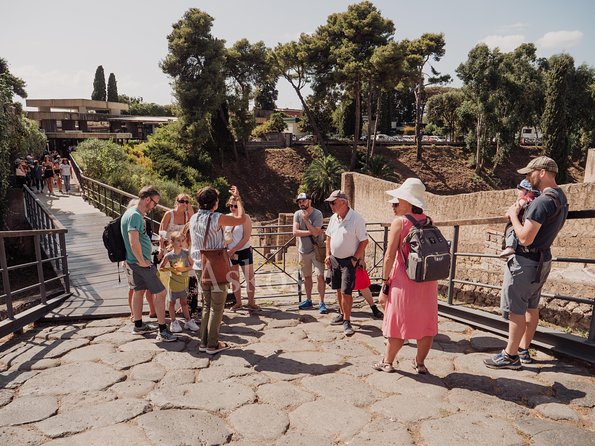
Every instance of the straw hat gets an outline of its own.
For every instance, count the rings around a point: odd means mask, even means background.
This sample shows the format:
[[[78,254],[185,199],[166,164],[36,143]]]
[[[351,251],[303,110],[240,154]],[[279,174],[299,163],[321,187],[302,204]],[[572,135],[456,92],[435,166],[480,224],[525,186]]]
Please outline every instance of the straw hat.
[[[398,203],[400,199],[404,200],[415,206],[425,210],[426,208],[426,204],[424,198],[426,187],[419,178],[407,178],[399,188],[387,191],[385,192],[393,197],[389,202],[391,203]]]

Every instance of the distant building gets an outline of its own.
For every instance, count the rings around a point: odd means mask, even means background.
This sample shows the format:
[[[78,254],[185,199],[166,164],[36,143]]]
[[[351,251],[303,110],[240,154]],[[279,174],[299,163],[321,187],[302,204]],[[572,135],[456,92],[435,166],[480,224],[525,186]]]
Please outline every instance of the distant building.
[[[174,117],[124,116],[120,113],[129,109],[128,104],[123,103],[82,99],[26,99],[26,107],[36,107],[38,111],[28,111],[26,116],[38,122],[39,127],[44,131],[48,139],[49,148],[64,151],[69,147],[77,145],[80,141],[92,138],[113,140],[121,143],[132,139],[139,140],[144,140],[160,125],[178,119]]]

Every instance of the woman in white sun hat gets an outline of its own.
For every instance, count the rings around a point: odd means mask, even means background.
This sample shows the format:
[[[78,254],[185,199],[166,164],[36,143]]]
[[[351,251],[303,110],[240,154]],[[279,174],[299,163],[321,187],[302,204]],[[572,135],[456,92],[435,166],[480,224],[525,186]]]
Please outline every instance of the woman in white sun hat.
[[[380,305],[385,304],[385,313],[383,321],[383,335],[388,339],[383,360],[373,366],[377,371],[394,372],[393,362],[406,339],[417,339],[417,353],[412,365],[417,373],[424,374],[429,373],[424,362],[432,344],[433,338],[438,332],[437,281],[423,282],[415,282],[407,276],[403,259],[409,255],[409,245],[403,245],[403,240],[413,225],[408,216],[420,222],[426,219],[424,211],[426,208],[424,184],[418,178],[409,178],[398,188],[386,192],[393,198],[388,201],[396,205],[395,218],[391,224],[384,261],[383,292],[388,285],[388,293],[381,292],[379,299]]]

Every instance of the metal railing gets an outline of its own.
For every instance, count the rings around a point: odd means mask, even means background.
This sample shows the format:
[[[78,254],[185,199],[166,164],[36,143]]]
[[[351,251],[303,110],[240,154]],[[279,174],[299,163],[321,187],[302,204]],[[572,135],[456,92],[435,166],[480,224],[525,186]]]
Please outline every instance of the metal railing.
[[[6,309],[7,319],[0,322],[0,337],[19,331],[25,326],[41,318],[63,302],[70,294],[70,283],[65,236],[67,230],[51,213],[27,186],[23,186],[23,192],[26,217],[33,230],[0,231],[0,265],[2,277],[3,291],[0,300],[6,302]],[[6,240],[16,238],[32,238],[35,255],[34,261],[9,266],[7,259]],[[10,273],[14,271],[20,271],[36,267],[37,281],[31,285],[20,288],[13,289],[10,278]],[[14,298],[25,293],[30,293],[35,290],[39,290],[40,304],[21,312],[15,314],[14,303]],[[53,268],[54,277],[47,277],[44,273],[44,264],[48,264]]]

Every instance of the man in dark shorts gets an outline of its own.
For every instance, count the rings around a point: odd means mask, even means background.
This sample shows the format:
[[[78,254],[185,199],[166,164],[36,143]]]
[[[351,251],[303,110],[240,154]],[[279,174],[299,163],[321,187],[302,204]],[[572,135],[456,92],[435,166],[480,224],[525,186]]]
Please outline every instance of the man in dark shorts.
[[[333,212],[326,231],[326,255],[325,264],[331,271],[331,288],[337,291],[337,302],[341,313],[331,320],[332,325],[343,325],[344,335],[349,336],[354,334],[350,319],[353,302],[352,294],[355,283],[356,268],[363,259],[368,241],[368,237],[364,220],[362,216],[349,207],[348,199],[344,191],[336,190],[324,201],[329,203]]]
[[[499,368],[520,369],[523,364],[528,364],[533,362],[528,350],[534,336],[538,324],[539,314],[538,306],[542,288],[550,272],[552,257],[550,247],[565,222],[568,211],[568,204],[565,194],[557,185],[555,179],[558,169],[556,162],[548,157],[542,156],[532,160],[526,167],[517,171],[524,174],[533,187],[542,193],[535,199],[525,211],[522,222],[519,219],[520,204],[516,203],[505,213],[510,220],[519,241],[515,254],[508,259],[505,269],[501,298],[502,315],[509,320],[509,335],[506,348],[500,353],[483,361],[488,368]]]
[[[152,250],[151,239],[148,235],[144,215],[156,207],[160,198],[159,192],[151,186],[146,186],[140,190],[138,204],[130,208],[122,215],[121,228],[126,250],[126,262],[132,273],[131,285],[133,286],[132,309],[134,322],[133,333],[143,333],[154,328],[142,322],[142,315],[143,295],[147,289],[154,295],[155,309],[159,326],[157,334],[157,341],[170,342],[178,340],[169,330],[165,322],[165,304],[166,290],[158,276],[157,270],[152,261]]]

